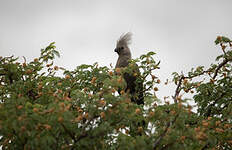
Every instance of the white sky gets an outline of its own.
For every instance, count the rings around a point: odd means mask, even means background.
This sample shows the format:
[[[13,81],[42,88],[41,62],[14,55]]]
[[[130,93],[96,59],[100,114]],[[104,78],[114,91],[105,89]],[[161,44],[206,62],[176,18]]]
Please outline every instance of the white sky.
[[[81,64],[92,64],[97,61],[101,65],[109,66],[110,63],[116,64],[117,54],[113,52],[117,40],[121,34],[129,31],[133,33],[133,39],[131,47],[133,59],[149,51],[155,51],[157,54],[157,60],[161,60],[161,70],[157,73],[163,80],[170,77],[171,73],[175,71],[182,71],[187,72],[193,67],[200,65],[209,66],[221,52],[219,47],[215,46],[214,41],[218,35],[223,35],[232,38],[232,0],[139,0],[57,0],[0,0],[0,56],[8,56],[13,54],[20,57],[25,56],[29,61],[40,55],[40,49],[46,47],[49,43],[54,41],[61,54],[61,58],[57,59],[56,64],[64,67],[68,69],[72,69]],[[165,88],[162,88],[165,94]]]

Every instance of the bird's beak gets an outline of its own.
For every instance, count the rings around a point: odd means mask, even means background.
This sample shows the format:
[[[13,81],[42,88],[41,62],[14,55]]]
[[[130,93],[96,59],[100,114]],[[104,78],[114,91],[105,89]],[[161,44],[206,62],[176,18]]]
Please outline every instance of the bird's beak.
[[[115,51],[113,52],[117,52],[118,54],[118,49],[117,48],[113,50]]]

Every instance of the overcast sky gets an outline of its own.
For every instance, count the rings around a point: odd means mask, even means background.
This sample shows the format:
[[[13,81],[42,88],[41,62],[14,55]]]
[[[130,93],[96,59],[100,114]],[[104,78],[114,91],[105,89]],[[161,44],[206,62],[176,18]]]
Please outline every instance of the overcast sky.
[[[40,55],[40,49],[45,47],[51,42],[56,42],[57,49],[60,50],[61,58],[57,59],[56,64],[65,68],[72,69],[81,64],[92,64],[97,61],[101,65],[109,66],[111,62],[114,66],[117,59],[117,54],[113,52],[117,40],[121,34],[129,31],[133,33],[133,40],[131,45],[132,57],[135,58],[149,51],[155,51],[157,54],[157,60],[161,60],[161,70],[157,73],[162,79],[169,78],[172,72],[177,71],[179,72],[183,70],[185,72],[199,65],[209,66],[221,52],[219,47],[215,46],[214,41],[218,35],[223,35],[232,38],[232,0],[132,0],[0,0],[0,56],[8,56],[13,54],[20,57],[25,56],[29,61]]]

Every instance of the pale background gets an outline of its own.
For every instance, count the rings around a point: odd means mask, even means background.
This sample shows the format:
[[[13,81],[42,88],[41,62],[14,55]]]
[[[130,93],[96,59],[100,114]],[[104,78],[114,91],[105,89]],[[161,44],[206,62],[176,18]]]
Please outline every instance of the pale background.
[[[22,55],[29,61],[39,56],[40,49],[45,47],[51,42],[55,41],[58,51],[59,49],[62,57],[56,60],[56,65],[64,67],[68,69],[73,69],[77,66],[83,64],[92,64],[97,61],[102,67],[104,65],[109,66],[111,62],[114,66],[117,59],[117,54],[113,52],[117,40],[121,34],[129,31],[133,33],[133,41],[131,47],[133,59],[149,51],[155,51],[157,54],[156,59],[161,61],[161,70],[156,73],[161,78],[164,84],[165,79],[171,77],[171,73],[175,71],[179,72],[182,71],[186,72],[192,68],[200,65],[209,66],[221,52],[218,46],[215,46],[214,41],[218,35],[223,35],[232,38],[232,0],[130,0],[0,0],[0,56],[8,56],[13,54],[23,60]],[[161,97],[165,95],[171,95],[175,92],[173,88],[161,86],[160,90],[157,94]]]

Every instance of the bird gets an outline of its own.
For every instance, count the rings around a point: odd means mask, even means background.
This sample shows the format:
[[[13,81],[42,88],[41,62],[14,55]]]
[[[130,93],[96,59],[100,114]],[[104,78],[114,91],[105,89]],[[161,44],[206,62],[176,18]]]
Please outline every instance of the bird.
[[[143,83],[137,80],[140,76],[141,78],[140,73],[138,65],[136,65],[132,71],[134,73],[129,73],[125,72],[123,75],[124,81],[125,79],[126,85],[125,92],[127,92],[131,94],[131,101],[139,105],[144,104],[143,87]],[[114,50],[118,55],[117,64],[116,62],[115,69],[129,67],[130,61],[132,59],[131,52],[129,46],[131,44],[132,34],[133,33],[129,32],[125,34],[122,34],[116,43],[116,47]]]

